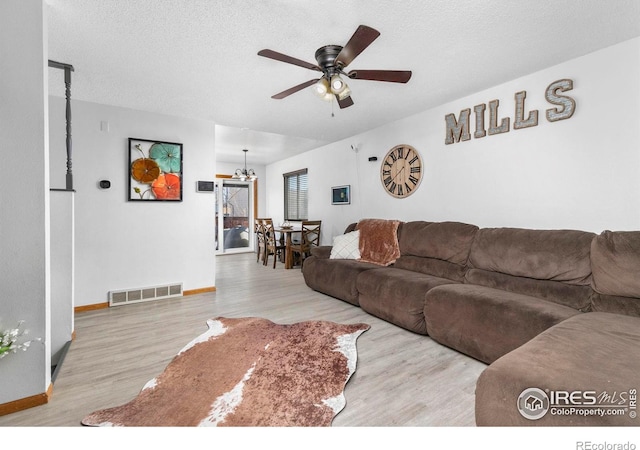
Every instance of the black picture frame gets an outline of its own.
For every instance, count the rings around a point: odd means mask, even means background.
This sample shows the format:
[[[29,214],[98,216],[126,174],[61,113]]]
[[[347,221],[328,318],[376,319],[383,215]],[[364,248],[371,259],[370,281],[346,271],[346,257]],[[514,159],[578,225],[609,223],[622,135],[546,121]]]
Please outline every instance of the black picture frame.
[[[350,185],[344,185],[342,186],[338,186],[332,187],[332,205],[346,205],[350,204]]]
[[[181,202],[183,198],[183,144],[163,141],[134,138],[128,138],[128,201],[142,201]]]

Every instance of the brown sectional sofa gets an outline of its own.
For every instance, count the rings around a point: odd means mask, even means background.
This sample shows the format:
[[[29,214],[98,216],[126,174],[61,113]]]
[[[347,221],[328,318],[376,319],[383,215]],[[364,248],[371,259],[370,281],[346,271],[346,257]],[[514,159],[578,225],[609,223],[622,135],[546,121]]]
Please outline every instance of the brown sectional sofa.
[[[358,275],[356,285],[359,296],[359,304],[366,312],[420,334],[427,334],[424,310],[426,293],[438,286],[461,283],[465,274],[465,265],[473,238],[477,230],[477,226],[451,222],[440,223],[420,222],[409,222],[403,224],[398,238],[401,255],[391,267],[381,267],[364,271]]]
[[[478,229],[469,254],[468,267],[463,284],[450,289],[434,289],[427,294],[424,311],[430,336],[437,341],[487,363],[491,363],[500,357],[528,341],[550,327],[589,308],[591,291],[590,247],[594,233],[569,230],[535,230],[504,228]]]
[[[330,259],[331,247],[316,247],[303,266],[304,279],[311,288],[360,307],[368,313],[414,332],[430,336],[433,340],[489,364],[476,385],[476,423],[483,426],[572,425],[639,425],[635,396],[640,384],[640,232],[605,232],[598,234],[575,230],[533,230],[513,228],[481,228],[465,223],[416,221],[402,223],[398,230],[400,257],[389,267],[352,260]],[[354,223],[345,232],[354,230]]]

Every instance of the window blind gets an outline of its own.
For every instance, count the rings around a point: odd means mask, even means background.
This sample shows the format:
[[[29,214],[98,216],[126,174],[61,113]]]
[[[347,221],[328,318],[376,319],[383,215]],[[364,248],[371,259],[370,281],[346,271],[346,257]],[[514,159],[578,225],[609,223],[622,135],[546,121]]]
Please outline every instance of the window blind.
[[[308,219],[308,186],[307,169],[303,169],[298,171],[283,174],[284,180],[285,220],[304,220]]]

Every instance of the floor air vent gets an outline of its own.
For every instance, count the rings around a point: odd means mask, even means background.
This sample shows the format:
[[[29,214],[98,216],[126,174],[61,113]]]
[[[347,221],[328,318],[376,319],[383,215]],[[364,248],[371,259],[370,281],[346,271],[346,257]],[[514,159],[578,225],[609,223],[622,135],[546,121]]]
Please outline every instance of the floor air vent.
[[[177,296],[181,296],[183,292],[182,283],[173,283],[173,284],[123,290],[115,290],[109,292],[109,306],[115,306],[157,300]]]

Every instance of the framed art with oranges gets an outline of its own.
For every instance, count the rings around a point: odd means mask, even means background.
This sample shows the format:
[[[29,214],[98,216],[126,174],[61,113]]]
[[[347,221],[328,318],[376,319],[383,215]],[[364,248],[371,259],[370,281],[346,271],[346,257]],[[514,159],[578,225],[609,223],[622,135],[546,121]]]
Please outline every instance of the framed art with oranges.
[[[183,186],[182,173],[182,164],[183,144],[134,138],[129,138],[129,178],[128,201],[182,201]]]

